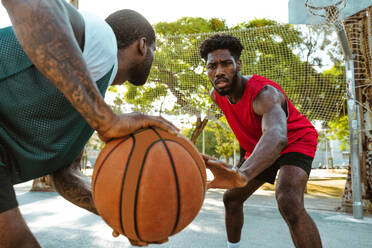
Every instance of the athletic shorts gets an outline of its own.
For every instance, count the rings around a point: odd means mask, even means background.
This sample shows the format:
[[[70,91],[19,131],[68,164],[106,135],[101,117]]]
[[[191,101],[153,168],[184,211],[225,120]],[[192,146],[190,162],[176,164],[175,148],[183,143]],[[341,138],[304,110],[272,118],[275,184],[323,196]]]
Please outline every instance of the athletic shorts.
[[[5,166],[0,166],[0,213],[4,212],[11,209],[18,207],[18,203],[16,199],[15,191],[14,190],[12,182],[11,184],[11,179],[7,169]]]
[[[307,174],[309,177],[311,171],[313,158],[310,156],[295,152],[289,152],[291,153],[286,153],[280,156],[274,163],[274,164],[259,174],[255,179],[256,179],[267,182],[271,184],[274,184],[277,173],[281,166],[286,165],[291,165],[299,167],[304,170]]]

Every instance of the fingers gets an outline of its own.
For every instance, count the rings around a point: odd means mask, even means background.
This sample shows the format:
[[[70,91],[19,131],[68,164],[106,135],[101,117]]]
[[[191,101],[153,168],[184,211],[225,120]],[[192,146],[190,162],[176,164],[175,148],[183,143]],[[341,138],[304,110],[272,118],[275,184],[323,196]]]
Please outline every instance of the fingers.
[[[210,156],[205,154],[201,154],[202,157],[205,163],[209,162],[207,161],[210,160],[216,160],[214,158]]]
[[[215,188],[215,180],[213,180],[209,182],[207,184],[207,190]]]
[[[156,241],[152,243],[154,244],[161,244],[167,242],[168,242],[168,237],[167,239],[159,241]]]
[[[112,235],[115,239],[116,238],[120,235],[119,234],[117,231],[113,230]]]
[[[133,240],[128,238],[129,242],[130,240],[131,245],[136,246],[148,246],[148,243],[144,242],[145,241]]]
[[[98,133],[98,135],[99,139],[106,143],[111,139],[105,137],[102,135]]]
[[[164,130],[169,132],[174,135],[177,135],[180,130],[179,128],[178,128],[173,124],[169,121],[160,116],[152,116],[153,121],[151,122],[153,123],[149,123],[151,127],[152,126],[158,127]]]
[[[231,166],[224,163],[224,162],[213,160],[212,161],[211,159],[206,162],[206,168],[210,169],[212,172],[212,174],[214,170],[219,170],[224,169],[222,170],[231,169],[233,168]]]

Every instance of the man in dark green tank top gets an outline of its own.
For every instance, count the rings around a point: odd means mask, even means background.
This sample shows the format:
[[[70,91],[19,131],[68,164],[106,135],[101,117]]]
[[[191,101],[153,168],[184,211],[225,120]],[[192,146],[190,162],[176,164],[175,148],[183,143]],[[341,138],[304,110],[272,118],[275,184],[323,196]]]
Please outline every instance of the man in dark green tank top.
[[[103,97],[109,84],[119,84],[128,81],[136,85],[144,85],[149,74],[155,49],[155,37],[154,30],[145,18],[134,11],[124,10],[113,13],[104,22],[86,14],[82,14],[62,0],[1,0],[14,26],[0,29],[0,247],[41,247],[25,223],[19,211],[13,187],[14,184],[50,174],[56,189],[66,199],[79,206],[97,214],[91,195],[90,182],[84,178],[76,168],[79,166],[81,151],[95,129],[103,141],[124,136],[138,129],[150,126],[155,126],[173,133],[178,132],[177,128],[163,118],[134,113],[115,115],[112,110],[104,101]],[[146,243],[135,243],[140,246]]]

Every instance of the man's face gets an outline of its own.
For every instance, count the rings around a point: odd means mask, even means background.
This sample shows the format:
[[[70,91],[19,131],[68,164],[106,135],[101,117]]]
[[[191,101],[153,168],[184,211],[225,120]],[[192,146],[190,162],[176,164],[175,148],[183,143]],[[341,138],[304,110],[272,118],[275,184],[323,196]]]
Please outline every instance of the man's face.
[[[223,96],[228,95],[237,83],[237,75],[240,69],[240,62],[238,65],[228,49],[219,49],[214,51],[213,51],[208,54],[207,63],[206,67],[208,76],[212,84],[212,85],[219,95]]]
[[[150,47],[149,45],[146,56],[142,62],[143,63],[136,64],[131,68],[129,72],[130,76],[129,82],[137,86],[139,86],[145,84],[150,73],[152,64],[153,62],[154,52],[156,49],[155,41]]]

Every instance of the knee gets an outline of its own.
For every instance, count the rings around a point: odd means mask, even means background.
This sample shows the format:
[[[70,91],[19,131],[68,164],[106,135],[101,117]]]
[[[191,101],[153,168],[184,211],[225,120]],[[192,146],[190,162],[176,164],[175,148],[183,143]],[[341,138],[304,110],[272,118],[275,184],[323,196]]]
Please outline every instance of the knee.
[[[240,199],[235,197],[228,191],[226,191],[223,196],[223,202],[226,209],[236,210],[242,208],[244,201],[243,201]]]
[[[303,199],[302,197],[295,194],[280,192],[276,194],[276,198],[279,210],[282,215],[287,221],[292,222],[296,222],[301,214],[304,212]]]

